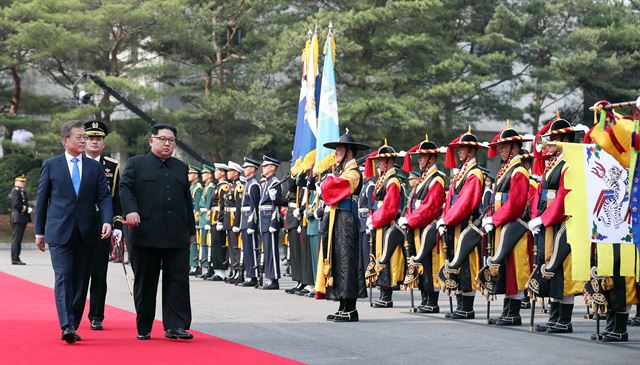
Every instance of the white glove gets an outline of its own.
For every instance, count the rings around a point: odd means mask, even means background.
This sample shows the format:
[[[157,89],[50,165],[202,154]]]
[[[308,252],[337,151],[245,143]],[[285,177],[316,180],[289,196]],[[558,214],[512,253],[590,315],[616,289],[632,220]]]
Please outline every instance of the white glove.
[[[443,226],[438,226],[437,228],[439,232],[440,236],[442,236],[446,233],[447,227],[446,229],[446,225],[441,225]]]
[[[211,230],[211,226],[209,224],[205,224],[204,229],[208,231]]]
[[[234,227],[236,226],[232,227],[232,231],[233,233],[237,233],[240,232],[240,228],[238,227]]]
[[[366,234],[370,234],[371,232],[371,231],[368,226],[365,231]]]
[[[368,227],[372,226],[372,217],[370,214],[367,218],[366,222],[366,226]]]
[[[443,218],[442,218],[438,219],[438,220],[436,224],[437,227],[446,226],[446,225]]]
[[[483,228],[486,233],[487,233],[493,230],[494,229],[494,225],[491,223],[489,223],[484,225],[483,224]]]
[[[247,219],[248,224],[249,223],[252,223],[254,219],[254,215],[253,213],[249,215]]]
[[[222,222],[218,222],[217,224],[216,222],[216,229],[217,231],[221,231],[224,230],[224,226]]]
[[[269,196],[272,201],[276,201],[275,200],[277,196],[277,190],[275,189],[269,189],[268,192]]]
[[[318,196],[321,196],[322,194],[321,185],[318,181],[318,183],[316,183],[316,191]]]
[[[300,209],[297,208],[293,210],[292,214],[296,219],[300,219]]]
[[[31,214],[33,211],[34,210],[30,207],[28,207],[27,212],[29,214]]]
[[[408,222],[406,218],[407,217],[400,217],[398,220],[397,224],[403,228],[406,228],[408,226]]]
[[[246,230],[248,235],[250,235],[254,234],[255,231],[252,229],[249,228]]]
[[[121,239],[122,235],[122,231],[118,229],[114,229],[112,232],[112,234],[113,238],[117,240]]]
[[[277,229],[272,227],[269,227],[269,231],[270,233],[274,233],[277,232]]]
[[[301,226],[298,226],[297,229],[297,233],[301,233],[302,229]]]
[[[534,235],[538,233],[542,224],[542,220],[541,217],[536,217],[529,221],[528,225],[529,229]]]
[[[200,208],[200,212],[204,212],[203,213],[207,212],[208,209],[206,208]]]

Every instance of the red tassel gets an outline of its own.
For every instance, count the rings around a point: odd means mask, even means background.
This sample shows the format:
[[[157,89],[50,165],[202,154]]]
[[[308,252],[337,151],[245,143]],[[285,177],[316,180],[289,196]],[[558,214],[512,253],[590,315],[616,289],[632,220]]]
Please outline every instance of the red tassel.
[[[375,172],[372,158],[376,157],[378,152],[379,151],[375,150],[368,155],[365,161],[365,169],[364,174],[365,178],[371,178],[375,176]]]
[[[488,158],[493,158],[497,156],[498,154],[498,145],[496,144],[490,144],[489,147],[488,154]],[[499,140],[502,133],[503,132],[499,132],[492,140],[491,143],[493,143]]]
[[[403,166],[403,171],[410,173],[412,170],[411,157],[410,153],[417,151],[420,145],[420,144],[414,146],[406,152],[404,159]]]
[[[533,146],[534,162],[532,168],[532,173],[539,176],[543,174],[545,169],[545,163],[543,150],[538,151],[537,144],[540,139],[542,135],[546,134],[549,130],[552,124],[557,118],[554,118],[546,124],[543,128],[539,130],[535,137]]]
[[[448,145],[445,158],[445,166],[448,168],[452,169],[457,168],[455,149],[452,147],[450,145],[458,142],[461,138],[461,136],[460,136],[456,138]]]

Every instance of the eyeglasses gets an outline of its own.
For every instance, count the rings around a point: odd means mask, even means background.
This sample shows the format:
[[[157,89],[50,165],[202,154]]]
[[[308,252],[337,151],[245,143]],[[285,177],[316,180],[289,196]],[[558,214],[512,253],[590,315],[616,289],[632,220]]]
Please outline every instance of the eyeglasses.
[[[164,144],[168,142],[171,144],[177,143],[176,142],[176,138],[172,137],[159,136],[161,137],[152,136],[151,138],[157,139],[158,140],[162,143]]]

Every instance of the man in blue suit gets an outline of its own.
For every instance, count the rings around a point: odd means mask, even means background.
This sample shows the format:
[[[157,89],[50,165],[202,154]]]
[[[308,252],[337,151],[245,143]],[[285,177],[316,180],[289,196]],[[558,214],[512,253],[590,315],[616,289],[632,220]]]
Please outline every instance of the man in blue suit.
[[[85,304],[94,247],[111,235],[112,209],[111,196],[101,164],[83,155],[86,141],[85,132],[82,121],[71,121],[64,124],[61,130],[62,143],[65,149],[63,154],[53,157],[45,161],[41,170],[37,197],[35,231],[37,247],[44,252],[45,242],[49,245],[52,264],[55,276],[55,302],[62,333],[62,339],[68,343],[73,343],[81,339],[76,333],[80,323]]]

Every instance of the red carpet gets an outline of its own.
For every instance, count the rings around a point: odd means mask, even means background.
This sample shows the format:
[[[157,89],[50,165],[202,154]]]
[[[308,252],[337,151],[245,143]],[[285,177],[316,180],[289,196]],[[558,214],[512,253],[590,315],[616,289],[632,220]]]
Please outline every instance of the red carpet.
[[[52,289],[0,272],[0,364],[88,364],[92,365],[107,364],[197,364],[202,363],[227,364],[297,364],[297,362],[275,355],[192,330],[195,338],[190,341],[165,340],[161,321],[155,321],[151,341],[140,341],[136,339],[135,314],[110,306],[104,310],[108,321],[108,328],[102,331],[91,331],[85,314],[79,332],[83,340],[70,345],[60,340],[61,332],[59,328]]]

